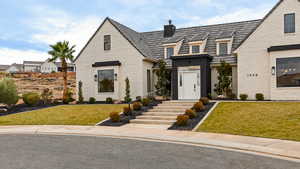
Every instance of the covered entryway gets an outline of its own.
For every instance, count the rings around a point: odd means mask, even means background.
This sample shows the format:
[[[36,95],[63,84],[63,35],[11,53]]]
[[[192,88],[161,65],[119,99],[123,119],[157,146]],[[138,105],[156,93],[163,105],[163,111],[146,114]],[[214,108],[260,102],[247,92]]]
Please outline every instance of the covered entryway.
[[[208,96],[211,89],[211,77],[210,62],[212,57],[207,54],[201,54],[199,55],[193,55],[175,56],[171,57],[172,61],[171,89],[172,100],[193,100]]]
[[[180,100],[186,100],[195,99],[199,99],[201,95],[201,90],[200,92],[201,87],[200,80],[200,73],[199,69],[197,70],[180,70],[178,73],[179,78],[178,91],[178,96]]]

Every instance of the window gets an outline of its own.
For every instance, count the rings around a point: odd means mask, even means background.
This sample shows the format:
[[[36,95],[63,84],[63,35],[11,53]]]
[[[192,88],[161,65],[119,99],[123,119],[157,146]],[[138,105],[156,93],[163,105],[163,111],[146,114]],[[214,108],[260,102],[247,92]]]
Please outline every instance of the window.
[[[114,70],[112,69],[110,70],[99,70],[98,73],[98,91],[99,93],[110,92],[114,92]]]
[[[195,53],[200,53],[200,46],[198,45],[193,45],[192,47],[192,51],[193,55]]]
[[[172,47],[168,47],[166,50],[166,57],[167,59],[174,55],[174,48]]]
[[[151,92],[151,71],[149,70],[147,70],[147,91],[148,93]]]
[[[105,35],[104,38],[104,50],[110,50],[111,48],[111,36],[109,35]]]
[[[287,33],[295,33],[295,14],[293,13],[291,14],[285,14],[284,17],[284,32]]]
[[[276,65],[277,69],[276,71],[277,83],[277,87],[300,87],[300,57],[295,57],[297,58],[281,58],[276,60]]]
[[[219,55],[227,55],[228,53],[228,43],[219,43]]]

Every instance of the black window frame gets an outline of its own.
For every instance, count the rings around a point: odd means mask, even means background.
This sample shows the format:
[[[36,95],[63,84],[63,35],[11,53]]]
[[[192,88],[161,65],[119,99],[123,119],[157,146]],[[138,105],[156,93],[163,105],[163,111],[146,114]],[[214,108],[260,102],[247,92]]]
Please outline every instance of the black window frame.
[[[284,17],[284,33],[295,33],[296,31],[296,17],[295,13],[287,13],[289,14],[285,14]]]
[[[193,45],[191,46],[192,54],[194,54],[200,53],[200,45]],[[194,47],[197,47],[198,48],[196,52],[194,49]]]
[[[285,88],[300,87],[300,75],[298,80],[296,74],[300,74],[300,57],[289,57],[287,58],[277,58],[276,61],[276,84],[277,88]],[[292,83],[287,83],[290,82]]]
[[[148,93],[151,92],[151,70],[149,69],[147,69],[147,91]]]
[[[107,51],[111,50],[111,35],[104,35],[104,50]]]
[[[220,42],[219,45],[219,55],[228,55],[229,49],[229,43],[227,42]],[[226,52],[225,53],[221,53],[223,52],[222,49],[222,45],[226,45]]]
[[[104,69],[102,70],[98,70],[97,75],[98,73],[98,93],[114,93],[115,91],[114,73],[114,69]],[[108,80],[112,81],[112,91],[111,89],[107,90],[103,90],[101,87],[101,76],[100,76],[101,74],[99,73],[103,71],[112,71],[112,78],[111,76]]]

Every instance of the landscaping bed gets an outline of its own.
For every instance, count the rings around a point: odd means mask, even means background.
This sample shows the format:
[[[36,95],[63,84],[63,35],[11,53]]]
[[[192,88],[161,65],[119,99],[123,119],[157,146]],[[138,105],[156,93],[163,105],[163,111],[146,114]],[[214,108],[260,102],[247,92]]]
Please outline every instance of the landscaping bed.
[[[195,112],[197,113],[197,117],[193,119],[189,119],[188,122],[189,123],[185,126],[180,126],[175,123],[167,130],[180,130],[189,131],[193,130],[206,115],[214,105],[216,103],[212,102],[211,102],[206,105],[205,106],[205,110],[204,110],[200,112]]]
[[[300,102],[224,102],[219,104],[213,112],[196,131],[203,132],[222,133],[229,134],[249,136],[270,138],[292,140],[296,141],[300,141]]]
[[[114,122],[110,119],[109,119],[105,121],[100,124],[97,125],[100,126],[104,126],[119,127],[124,125],[130,123],[130,120],[136,119],[136,117],[141,115],[144,113],[142,112],[147,112],[148,110],[154,108],[152,107],[156,106],[162,102],[159,101],[155,101],[151,102],[148,106],[143,106],[141,110],[137,111],[132,110],[132,115],[128,116],[127,117],[124,113],[120,114],[120,121],[118,122]]]

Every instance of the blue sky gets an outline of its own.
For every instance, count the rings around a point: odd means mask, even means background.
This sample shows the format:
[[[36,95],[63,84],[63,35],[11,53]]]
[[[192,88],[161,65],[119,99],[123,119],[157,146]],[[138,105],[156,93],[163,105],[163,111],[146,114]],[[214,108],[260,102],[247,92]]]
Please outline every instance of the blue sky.
[[[22,63],[25,60],[44,60],[48,58],[47,52],[49,49],[49,45],[58,41],[67,40],[76,46],[78,53],[106,16],[108,16],[138,31],[149,31],[162,29],[163,25],[166,24],[168,19],[172,19],[174,24],[178,27],[183,27],[232,22],[245,20],[260,19],[274,6],[278,0],[186,0],[87,0],[0,0],[0,12],[2,17],[0,19],[0,64]]]

